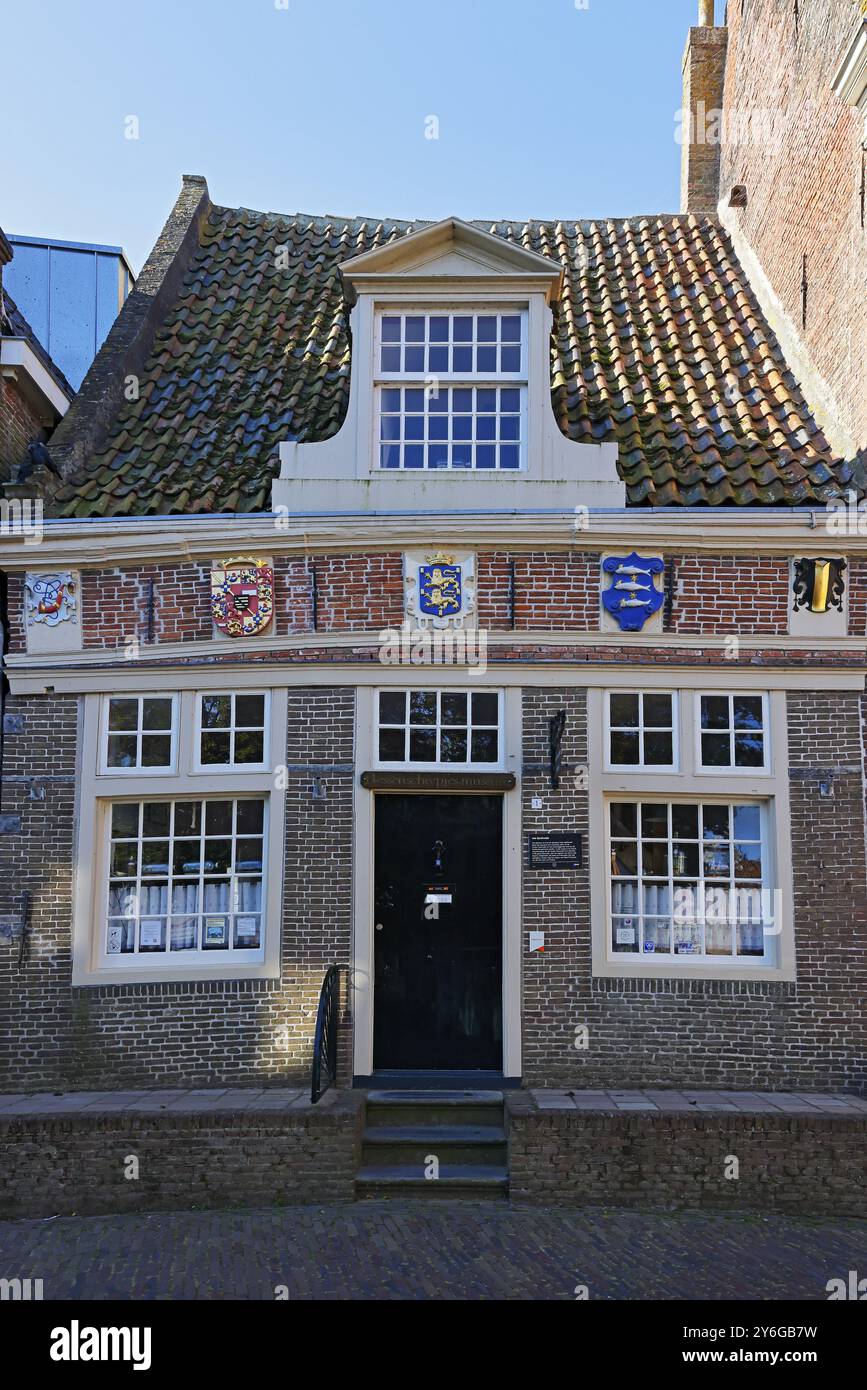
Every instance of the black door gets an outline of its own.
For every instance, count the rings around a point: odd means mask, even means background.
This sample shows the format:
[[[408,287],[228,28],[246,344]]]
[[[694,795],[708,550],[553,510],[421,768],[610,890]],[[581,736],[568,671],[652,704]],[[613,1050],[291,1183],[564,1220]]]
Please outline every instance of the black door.
[[[375,878],[374,911],[375,973],[374,1006],[374,1069],[500,1070],[502,1066],[502,796],[420,795],[377,795],[375,811]]]

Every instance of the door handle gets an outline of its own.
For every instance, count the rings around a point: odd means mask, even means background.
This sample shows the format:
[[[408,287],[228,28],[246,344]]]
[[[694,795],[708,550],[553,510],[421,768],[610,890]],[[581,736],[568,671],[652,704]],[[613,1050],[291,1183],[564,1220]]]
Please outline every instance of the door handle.
[[[378,932],[383,930],[383,924],[381,923],[376,923],[375,928]]]

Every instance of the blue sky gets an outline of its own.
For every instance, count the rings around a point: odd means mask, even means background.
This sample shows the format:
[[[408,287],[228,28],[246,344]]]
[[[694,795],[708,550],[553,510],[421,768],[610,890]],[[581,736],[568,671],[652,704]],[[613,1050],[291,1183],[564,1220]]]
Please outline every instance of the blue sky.
[[[110,0],[43,0],[3,8],[5,138],[2,144],[0,225],[14,233],[123,245],[137,272],[174,201],[182,172],[205,173],[214,202],[266,210],[430,218],[448,215],[496,218],[621,216],[678,209],[679,149],[673,137],[680,102],[680,61],[688,26],[697,22],[698,0],[587,0],[504,0],[155,0],[129,7]],[[138,119],[138,139],[125,138],[130,115]]]

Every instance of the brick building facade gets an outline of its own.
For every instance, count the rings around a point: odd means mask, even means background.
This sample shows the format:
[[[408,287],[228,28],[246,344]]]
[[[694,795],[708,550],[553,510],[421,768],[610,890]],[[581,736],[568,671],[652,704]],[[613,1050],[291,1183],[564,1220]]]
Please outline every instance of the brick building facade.
[[[865,1090],[867,950],[864,705],[867,527],[856,507],[862,461],[827,438],[719,218],[711,210],[614,223],[377,224],[214,207],[203,179],[189,176],[157,245],[51,447],[57,471],[6,488],[8,500],[42,497],[49,517],[37,547],[3,538],[5,703],[0,832],[0,1087],[22,1089],[306,1082],[324,972],[340,966],[339,1081],[461,1076],[538,1086],[681,1086]]]

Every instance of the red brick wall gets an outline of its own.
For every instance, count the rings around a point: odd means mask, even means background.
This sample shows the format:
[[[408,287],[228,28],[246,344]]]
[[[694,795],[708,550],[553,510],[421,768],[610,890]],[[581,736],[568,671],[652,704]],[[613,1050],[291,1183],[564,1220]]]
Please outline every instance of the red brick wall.
[[[513,560],[515,581],[515,629],[520,630],[593,630],[598,628],[600,568],[600,556],[589,553],[535,552],[510,556],[502,552],[479,554],[477,561],[478,619],[480,627],[504,630],[510,627],[509,602],[509,561]]]
[[[209,570],[199,564],[181,563],[176,565],[146,566],[85,571],[82,575],[82,622],[85,647],[116,649],[135,639],[143,643],[146,637],[149,581],[154,580],[153,621],[154,642],[177,642],[208,639],[211,633]]]
[[[700,555],[675,558],[675,596],[670,630],[677,633],[732,634],[749,635],[762,633],[785,634],[788,628],[789,575],[787,558],[773,557],[731,557]]]
[[[749,140],[722,144],[720,192],[726,202],[733,184],[746,184],[749,205],[737,214],[743,231],[792,321],[800,331],[802,258],[806,253],[808,285],[807,323],[803,335],[813,366],[835,394],[843,422],[860,446],[867,445],[867,388],[865,384],[865,345],[867,341],[867,232],[862,224],[860,196],[862,162],[863,116],[834,95],[832,83],[840,59],[856,31],[860,7],[851,0],[801,0],[797,25],[793,0],[728,0],[727,13],[729,34],[724,107],[730,115],[757,108],[774,112],[781,125],[779,147]]]
[[[35,439],[44,440],[47,435],[38,418],[13,382],[0,377],[0,484],[12,480],[16,475],[18,466],[26,457],[28,444]]]
[[[272,633],[280,636],[313,632],[313,564],[316,568],[318,632],[364,631],[375,634],[385,628],[399,627],[404,619],[402,561],[399,553],[278,558],[275,562],[275,615]],[[145,642],[149,580],[154,580],[154,642],[209,641],[211,632],[209,568],[197,563],[180,563],[83,571],[82,602],[85,647],[116,650],[133,639]],[[668,631],[685,635],[785,635],[791,595],[787,557],[685,555],[673,557],[675,591]],[[515,631],[599,631],[600,558],[592,553],[546,552],[519,553],[491,552],[477,556],[478,622],[482,629],[509,632],[509,563],[514,562]],[[850,593],[850,631],[858,636],[867,632],[867,561],[853,561],[847,574]],[[22,577],[9,575],[10,651],[24,650]],[[652,659],[673,660],[671,651],[660,647]],[[272,651],[266,635],[262,642],[263,655]],[[624,659],[638,659],[632,648]],[[511,655],[530,655],[515,647]],[[586,660],[598,654],[583,649]],[[609,647],[603,655],[617,659]]]

